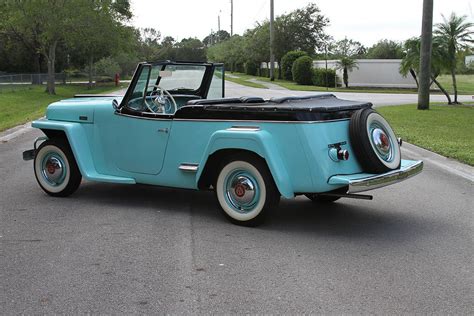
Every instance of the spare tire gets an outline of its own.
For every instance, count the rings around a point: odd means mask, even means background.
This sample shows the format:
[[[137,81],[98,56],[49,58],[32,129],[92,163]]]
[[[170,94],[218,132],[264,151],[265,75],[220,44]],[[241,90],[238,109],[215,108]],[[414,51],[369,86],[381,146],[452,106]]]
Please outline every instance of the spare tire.
[[[365,108],[357,111],[352,115],[349,128],[351,145],[358,161],[365,172],[372,173],[381,173],[400,168],[401,158],[400,147],[396,137],[392,129],[386,120],[381,115],[371,108]]]

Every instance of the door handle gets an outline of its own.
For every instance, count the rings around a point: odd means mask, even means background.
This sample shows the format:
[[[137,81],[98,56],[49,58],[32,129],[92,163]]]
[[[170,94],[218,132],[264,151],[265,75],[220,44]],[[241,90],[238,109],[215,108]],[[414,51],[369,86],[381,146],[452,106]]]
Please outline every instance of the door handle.
[[[156,131],[160,132],[167,133],[169,132],[169,129],[167,128],[161,128]]]

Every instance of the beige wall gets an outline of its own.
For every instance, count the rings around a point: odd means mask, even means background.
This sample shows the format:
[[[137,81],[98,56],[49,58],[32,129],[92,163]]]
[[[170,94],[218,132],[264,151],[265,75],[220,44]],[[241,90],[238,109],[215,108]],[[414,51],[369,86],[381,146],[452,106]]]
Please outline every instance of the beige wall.
[[[417,86],[411,75],[404,77],[399,73],[399,69],[401,61],[400,59],[357,59],[358,69],[356,68],[351,72],[349,72],[349,86],[380,87],[395,87],[412,88]],[[316,68],[325,68],[325,60],[313,61],[313,66]],[[328,60],[328,68],[336,69],[336,60]],[[337,74],[340,82],[342,79],[342,70],[337,70]]]

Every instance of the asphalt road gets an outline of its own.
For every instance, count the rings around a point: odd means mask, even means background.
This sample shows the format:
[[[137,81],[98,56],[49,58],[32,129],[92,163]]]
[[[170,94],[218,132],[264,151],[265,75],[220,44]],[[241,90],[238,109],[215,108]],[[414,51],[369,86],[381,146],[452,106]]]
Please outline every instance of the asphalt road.
[[[29,131],[0,144],[0,314],[105,313],[109,314],[150,313],[192,314],[262,313],[412,314],[471,314],[474,310],[473,254],[474,182],[427,156],[424,173],[405,182],[373,192],[374,201],[342,200],[331,205],[317,205],[302,197],[282,202],[267,224],[258,228],[243,228],[228,223],[220,213],[212,193],[180,190],[139,185],[133,186],[83,182],[77,193],[68,198],[52,198],[43,193],[34,179],[32,162],[21,161],[21,151],[31,148],[33,139],[41,134],[36,130]],[[425,155],[405,150],[404,157]]]

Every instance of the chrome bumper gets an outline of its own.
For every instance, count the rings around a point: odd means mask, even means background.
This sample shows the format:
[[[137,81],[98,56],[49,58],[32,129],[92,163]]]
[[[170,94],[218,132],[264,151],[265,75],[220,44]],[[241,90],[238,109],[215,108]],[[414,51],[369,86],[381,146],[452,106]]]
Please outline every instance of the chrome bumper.
[[[423,161],[402,160],[400,169],[395,170],[382,174],[366,174],[344,175],[337,175],[330,177],[328,183],[330,184],[347,185],[348,189],[347,193],[356,193],[375,189],[400,182],[413,176],[421,172],[423,168]]]

